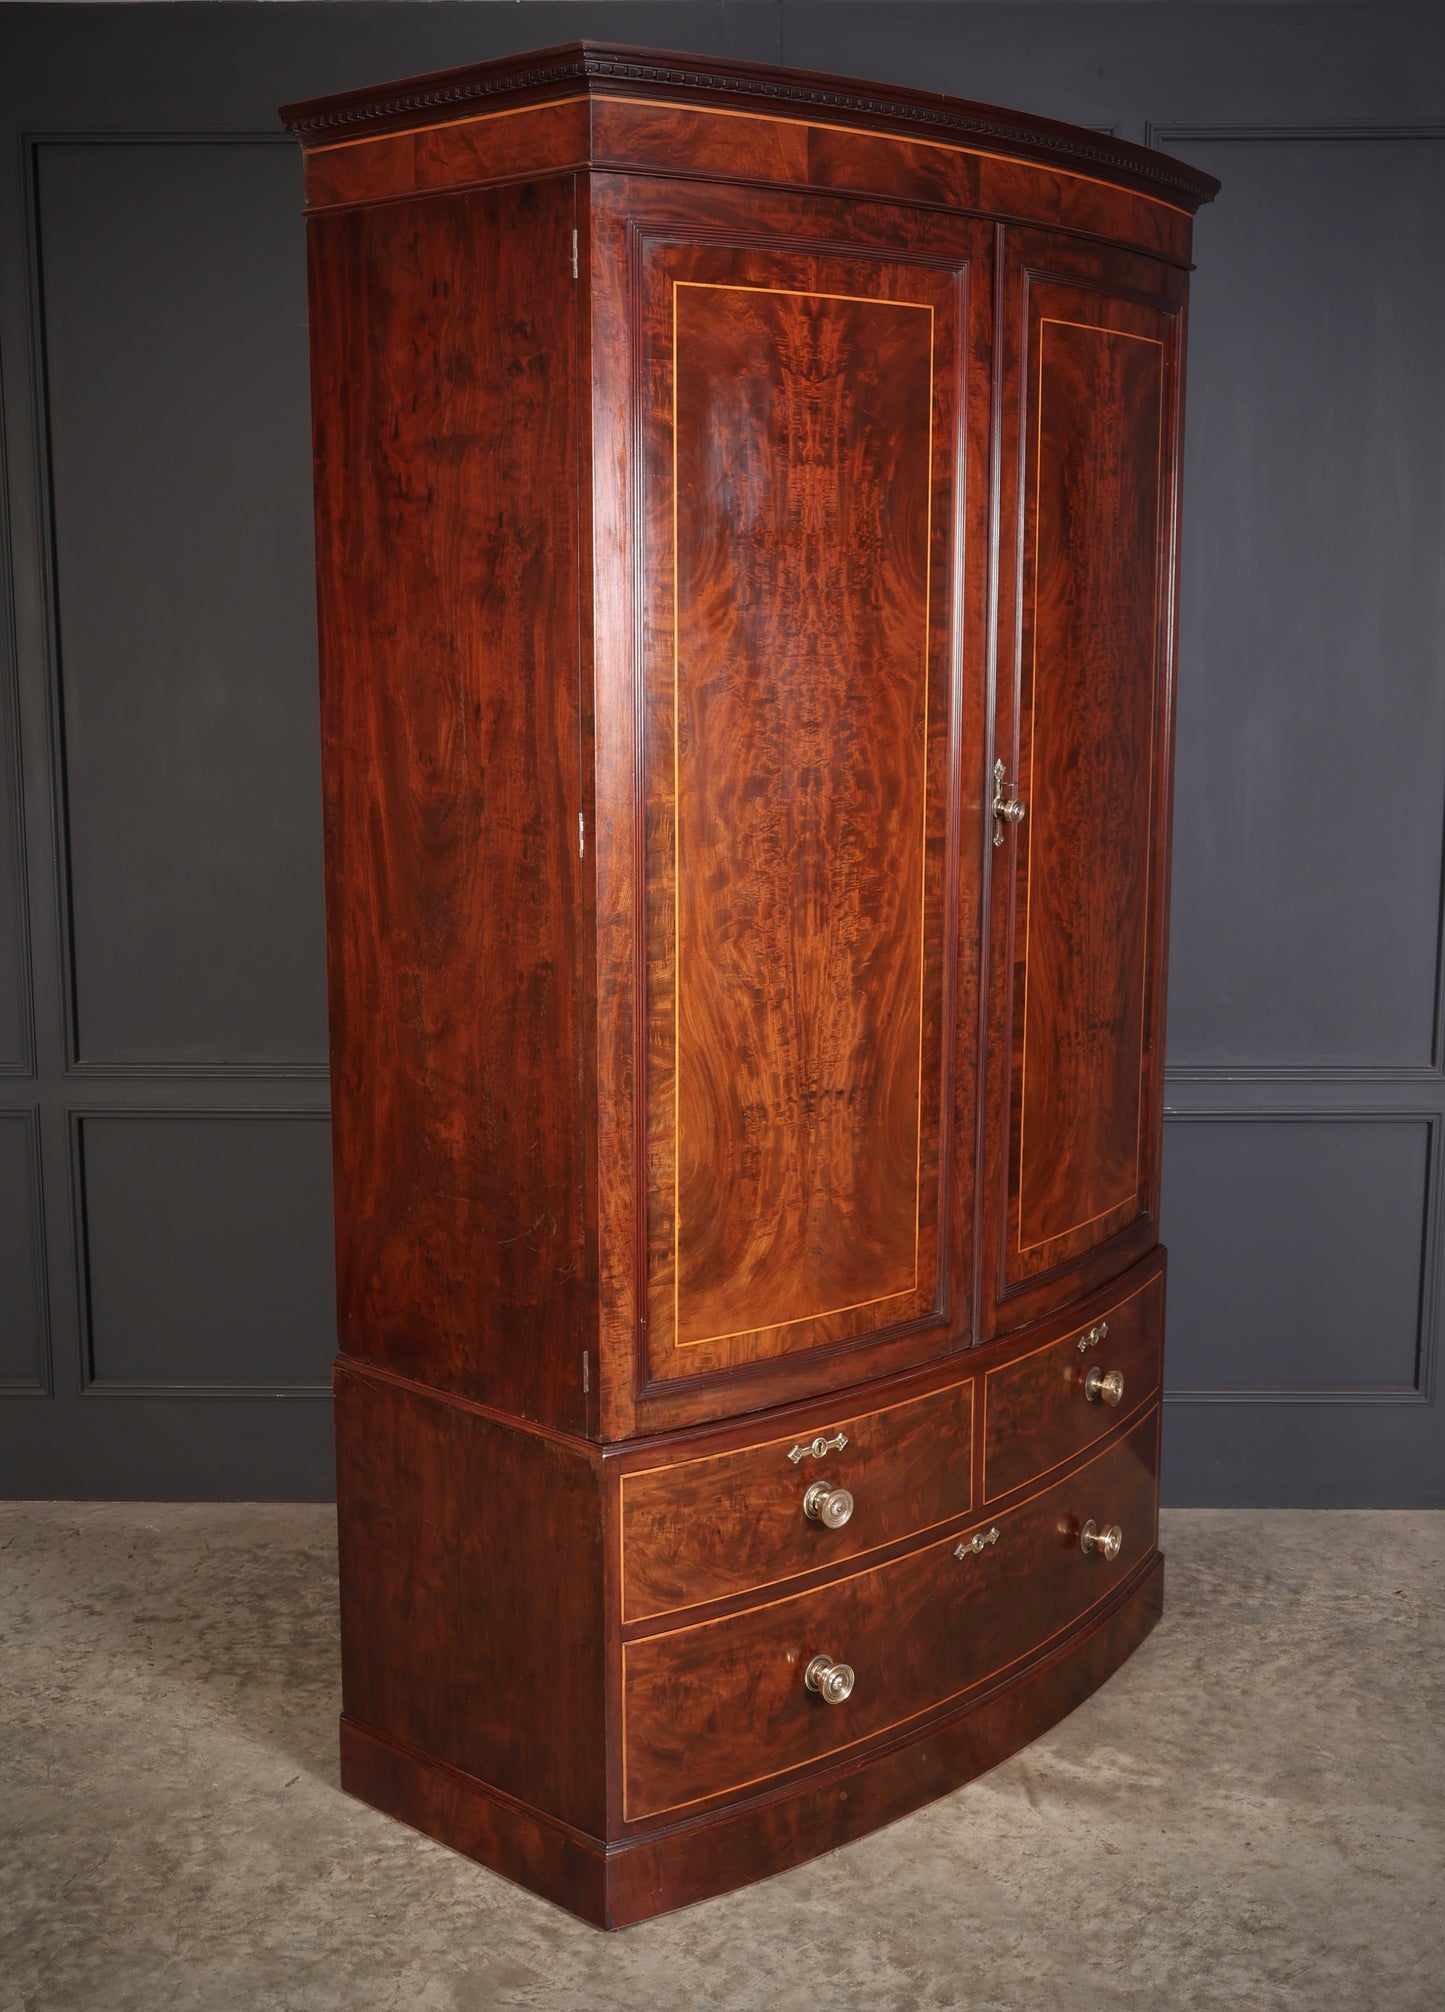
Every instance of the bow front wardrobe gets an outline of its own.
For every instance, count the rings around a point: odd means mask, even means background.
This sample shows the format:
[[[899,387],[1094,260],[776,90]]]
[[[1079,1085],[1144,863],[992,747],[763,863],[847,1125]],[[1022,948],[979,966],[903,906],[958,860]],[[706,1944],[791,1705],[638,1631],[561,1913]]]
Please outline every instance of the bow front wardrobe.
[[[922,92],[584,43],[287,109],[306,152],[341,1353],[335,1374],[344,1659],[343,1782],[362,1798],[602,1925],[621,1925],[749,1881],[846,1841],[964,1782],[1044,1730],[1110,1676],[1161,1612],[1156,1520],[1164,1269],[1157,1228],[1183,331],[1192,213],[1216,185],[1188,166],[1101,135]]]

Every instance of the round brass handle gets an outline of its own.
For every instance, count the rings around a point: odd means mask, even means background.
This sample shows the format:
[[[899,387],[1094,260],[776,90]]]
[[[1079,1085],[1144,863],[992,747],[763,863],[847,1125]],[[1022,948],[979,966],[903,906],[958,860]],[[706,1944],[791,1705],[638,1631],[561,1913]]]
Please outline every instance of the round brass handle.
[[[1118,1407],[1124,1394],[1124,1378],[1119,1371],[1102,1372],[1097,1366],[1088,1371],[1083,1384],[1084,1397],[1091,1402],[1102,1402],[1111,1407]]]
[[[804,1678],[807,1689],[818,1694],[826,1703],[835,1704],[846,1700],[854,1688],[855,1674],[853,1668],[845,1663],[836,1662],[826,1655],[819,1654],[813,1657],[805,1669]]]
[[[818,1481],[809,1486],[803,1499],[803,1509],[806,1517],[820,1522],[830,1529],[840,1528],[849,1521],[855,1506],[853,1494],[845,1488],[833,1486],[826,1481]]]
[[[1094,1519],[1090,1518],[1081,1526],[1080,1545],[1083,1553],[1099,1555],[1107,1562],[1113,1562],[1118,1556],[1122,1547],[1123,1535],[1121,1527],[1116,1524],[1100,1530]]]
[[[1017,798],[1011,799],[1000,799],[995,807],[995,814],[1000,818],[1010,823],[1017,823],[1023,820],[1026,814],[1026,805]]]

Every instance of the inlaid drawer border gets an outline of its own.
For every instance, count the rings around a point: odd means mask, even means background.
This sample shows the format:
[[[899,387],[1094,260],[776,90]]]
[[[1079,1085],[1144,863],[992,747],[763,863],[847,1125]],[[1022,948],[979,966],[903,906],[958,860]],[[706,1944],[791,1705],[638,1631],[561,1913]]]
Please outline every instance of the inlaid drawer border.
[[[884,1741],[899,1731],[944,1710],[958,1700],[995,1682],[1007,1671],[1028,1666],[1062,1638],[1077,1631],[1092,1612],[1115,1596],[1128,1581],[1103,1582],[1100,1593],[1060,1627],[1018,1656],[918,1710],[829,1750],[826,1755],[792,1762],[701,1795],[633,1814],[628,1804],[628,1711],[627,1656],[632,1644],[624,1640],[620,1646],[620,1740],[619,1765],[623,1824],[646,1823],[738,1795],[743,1791],[811,1768],[822,1770],[853,1750]],[[728,1624],[740,1617],[811,1595],[820,1588],[809,1588],[676,1628],[657,1630],[643,1639],[649,1644],[668,1635]],[[1155,1400],[1153,1412],[1156,1497],[1154,1524],[1149,1548],[1132,1568],[1129,1578],[1143,1569],[1157,1550],[1157,1482],[1163,1407]],[[1081,1474],[1147,1423],[1147,1413],[1077,1464],[1072,1473]],[[949,1520],[954,1524],[944,1537],[901,1554],[908,1556],[945,1546],[985,1519],[970,1515]],[[1006,1513],[1013,1515],[1058,1486],[1063,1475],[1010,1503]],[[897,1562],[890,1560],[861,1570],[841,1572],[827,1583],[835,1586]]]
[[[1049,1340],[989,1368],[983,1374],[982,1430],[980,1435],[981,1505],[1004,1501],[1019,1488],[1060,1476],[1064,1469],[1085,1456],[1093,1457],[1093,1451],[1119,1428],[1133,1429],[1128,1422],[1149,1405],[1159,1402],[1162,1384],[1162,1372],[1152,1388],[1120,1415],[1103,1413],[1096,1437],[1069,1452],[1038,1474],[991,1495],[988,1478],[988,1390],[990,1379],[1013,1372],[1035,1356],[1059,1347],[1094,1324],[1082,1319]],[[1155,1272],[1126,1296],[1104,1308],[1095,1318],[1106,1320],[1118,1314],[1140,1296],[1163,1284],[1163,1272]]]
[[[626,1487],[628,1480],[662,1472],[678,1472],[711,1462],[767,1451],[772,1446],[785,1446],[809,1436],[800,1428],[780,1435],[675,1462],[624,1470],[619,1476],[617,1562],[618,1609],[624,1629],[638,1628],[663,1616],[692,1613],[725,1600],[734,1600],[766,1587],[787,1586],[818,1573],[825,1573],[897,1547],[911,1547],[916,1539],[972,1516],[974,1503],[974,1469],[978,1427],[978,1378],[974,1372],[921,1393],[917,1392],[869,1411],[854,1411],[839,1423],[879,1418],[907,1406],[925,1403],[967,1386],[969,1456],[966,1505],[950,1515],[841,1557],[790,1572],[781,1578],[734,1587],[728,1592],[627,1617],[626,1612]],[[657,1629],[654,1634],[676,1632]],[[839,1577],[856,1576],[844,1571]]]

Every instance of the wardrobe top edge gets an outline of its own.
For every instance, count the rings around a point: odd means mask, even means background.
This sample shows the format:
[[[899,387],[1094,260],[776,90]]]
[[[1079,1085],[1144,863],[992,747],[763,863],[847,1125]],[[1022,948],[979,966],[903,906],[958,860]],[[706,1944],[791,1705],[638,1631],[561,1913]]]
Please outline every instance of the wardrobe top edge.
[[[786,68],[589,41],[577,42],[283,106],[279,116],[305,147],[438,124],[544,99],[618,96],[755,113],[1006,153],[1029,161],[1068,167],[1194,212],[1220,187],[1214,177],[1165,154],[1085,128],[935,93]]]

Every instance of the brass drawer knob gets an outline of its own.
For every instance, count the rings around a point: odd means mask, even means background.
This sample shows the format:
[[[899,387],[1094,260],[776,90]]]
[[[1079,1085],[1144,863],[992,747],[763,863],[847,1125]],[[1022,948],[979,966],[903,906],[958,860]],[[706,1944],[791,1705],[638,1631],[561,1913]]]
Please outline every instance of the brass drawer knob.
[[[1097,1366],[1089,1369],[1083,1384],[1084,1397],[1091,1402],[1103,1402],[1112,1408],[1118,1406],[1124,1394],[1124,1378],[1119,1371],[1102,1372]]]
[[[839,1529],[848,1522],[854,1510],[854,1497],[847,1488],[833,1487],[828,1481],[818,1481],[809,1486],[803,1499],[803,1510],[807,1518],[818,1521],[830,1529]]]
[[[807,1666],[804,1675],[806,1688],[820,1696],[825,1703],[834,1704],[847,1700],[854,1687],[855,1675],[853,1668],[845,1663],[833,1661],[829,1656],[820,1654],[813,1657]]]
[[[1101,1556],[1106,1562],[1114,1562],[1122,1549],[1123,1535],[1121,1527],[1116,1524],[1100,1530],[1094,1519],[1090,1518],[1082,1526],[1080,1537],[1081,1550],[1085,1553]]]

